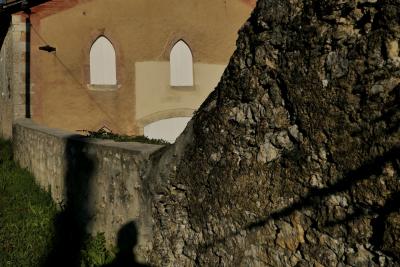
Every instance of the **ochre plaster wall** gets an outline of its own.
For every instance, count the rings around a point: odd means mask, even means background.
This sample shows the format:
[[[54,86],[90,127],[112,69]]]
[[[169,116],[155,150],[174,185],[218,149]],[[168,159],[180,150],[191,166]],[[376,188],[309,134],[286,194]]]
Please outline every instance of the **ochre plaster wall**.
[[[186,87],[175,87],[169,85],[170,79],[169,66],[169,62],[136,62],[136,82],[135,86],[136,92],[136,116],[139,126],[143,126],[154,121],[167,118],[176,117],[176,110],[191,110],[190,114],[184,113],[180,114],[186,116],[191,116],[193,112],[202,102],[217,84],[226,65],[194,63],[194,86]]]
[[[146,116],[163,113],[163,109],[183,109],[195,110],[216,84],[222,71],[234,49],[237,31],[251,12],[252,6],[247,1],[233,0],[228,1],[220,0],[138,0],[134,1],[110,0],[73,1],[68,4],[64,1],[56,0],[33,9],[32,19],[32,31],[31,72],[32,86],[35,93],[32,97],[33,119],[48,126],[72,130],[96,130],[104,125],[116,132],[127,134],[141,133],[136,120],[145,120]],[[169,75],[168,66],[170,48],[181,38],[191,47],[195,65],[195,86],[190,89],[178,90],[172,89],[169,100],[167,94],[161,94],[157,100],[157,93],[152,93],[151,100],[146,90],[153,81],[143,81],[149,75],[143,74],[138,78],[136,71],[141,70],[149,62],[157,68],[156,75],[150,79],[158,79],[158,71],[162,69],[162,77]],[[101,35],[106,37],[113,43],[117,56],[117,87],[109,90],[94,90],[89,85],[89,50],[94,40]],[[56,48],[56,52],[48,53],[37,48],[47,44]],[[200,69],[205,74],[210,73],[210,79],[199,80],[202,74],[196,73],[196,69]],[[169,89],[169,76],[161,90]],[[219,75],[212,75],[215,69]]]

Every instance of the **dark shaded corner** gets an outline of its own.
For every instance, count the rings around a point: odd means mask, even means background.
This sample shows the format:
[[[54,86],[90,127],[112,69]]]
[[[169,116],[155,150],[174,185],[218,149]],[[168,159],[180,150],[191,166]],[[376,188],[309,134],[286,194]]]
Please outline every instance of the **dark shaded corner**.
[[[1,10],[0,13],[0,49],[3,45],[3,43],[7,34],[9,28],[11,24],[11,15],[6,13],[1,13]]]
[[[54,225],[56,234],[53,240],[52,250],[42,266],[67,266],[72,267],[77,266],[81,266],[81,251],[84,247],[85,242],[88,236],[86,230],[88,221],[92,218],[88,210],[88,198],[90,191],[89,182],[93,175],[95,161],[88,155],[87,146],[83,136],[73,136],[66,139],[65,154],[67,163],[65,177],[65,184],[67,201],[62,206],[62,210],[55,220]]]
[[[118,252],[115,258],[112,263],[102,266],[105,267],[145,267],[149,267],[149,265],[142,264],[136,261],[136,257],[133,251],[138,242],[138,232],[137,227],[135,221],[132,221],[127,223],[121,227],[118,233],[117,240],[117,246]]]

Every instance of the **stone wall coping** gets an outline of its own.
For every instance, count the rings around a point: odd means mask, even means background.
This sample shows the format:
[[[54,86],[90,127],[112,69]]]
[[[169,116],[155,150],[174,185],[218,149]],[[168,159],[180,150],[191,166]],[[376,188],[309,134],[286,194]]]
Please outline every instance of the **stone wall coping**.
[[[64,139],[67,139],[84,142],[88,144],[91,144],[103,146],[112,147],[129,151],[138,154],[149,155],[165,146],[163,145],[149,144],[145,143],[135,142],[116,142],[112,140],[99,139],[95,138],[89,138],[79,134],[70,131],[54,128],[49,128],[45,126],[36,123],[30,119],[16,119],[13,124],[16,125],[34,130],[48,135]]]

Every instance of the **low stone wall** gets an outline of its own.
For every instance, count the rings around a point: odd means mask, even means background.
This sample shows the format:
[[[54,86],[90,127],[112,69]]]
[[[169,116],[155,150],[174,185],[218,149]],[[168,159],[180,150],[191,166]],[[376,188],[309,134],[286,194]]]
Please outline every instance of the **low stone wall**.
[[[151,236],[151,219],[150,200],[142,182],[150,154],[161,148],[162,146],[139,143],[118,143],[113,141],[92,139],[64,131],[42,127],[25,118],[15,122],[13,128],[13,135],[14,157],[21,167],[27,168],[36,178],[38,184],[50,191],[54,200],[72,213],[82,228],[91,234],[103,232],[108,242],[113,243],[117,233],[125,223],[135,221],[138,232],[138,245],[136,249],[139,256],[141,250],[148,250],[148,246]]]

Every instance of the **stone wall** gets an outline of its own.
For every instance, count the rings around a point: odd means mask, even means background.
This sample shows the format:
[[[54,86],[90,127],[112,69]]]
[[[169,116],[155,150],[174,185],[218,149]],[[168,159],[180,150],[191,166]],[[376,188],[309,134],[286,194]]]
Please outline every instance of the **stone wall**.
[[[0,136],[4,138],[10,138],[12,133],[12,123],[14,119],[20,118],[24,118],[26,114],[26,67],[26,27],[25,20],[19,15],[6,15],[2,14],[0,18],[1,27],[0,32]]]
[[[140,257],[140,250],[146,245],[146,241],[151,235],[151,225],[148,219],[148,198],[142,186],[142,177],[150,154],[161,148],[162,146],[130,142],[131,143],[117,143],[113,141],[91,139],[64,131],[42,127],[26,119],[16,120],[13,129],[14,160],[28,170],[35,176],[39,185],[51,192],[53,199],[62,205],[64,210],[71,211],[80,227],[91,234],[103,232],[108,242],[112,244],[118,231],[122,225],[134,220],[139,231],[137,253]]]
[[[13,54],[8,51],[12,51],[12,30],[8,26],[10,22],[10,17],[2,17],[0,23],[1,23],[0,50],[0,136],[7,137],[11,136],[12,120],[12,94],[11,90],[12,86],[11,81],[12,83],[13,58]]]
[[[360,266],[399,266],[400,256],[400,145],[400,93],[399,28],[400,8],[399,1],[329,0],[259,0],[251,17],[240,30],[236,50],[216,89],[201,106],[192,119],[192,124],[158,161],[151,176],[146,179],[156,195],[153,207],[154,228],[153,247],[148,260],[154,266]]]

